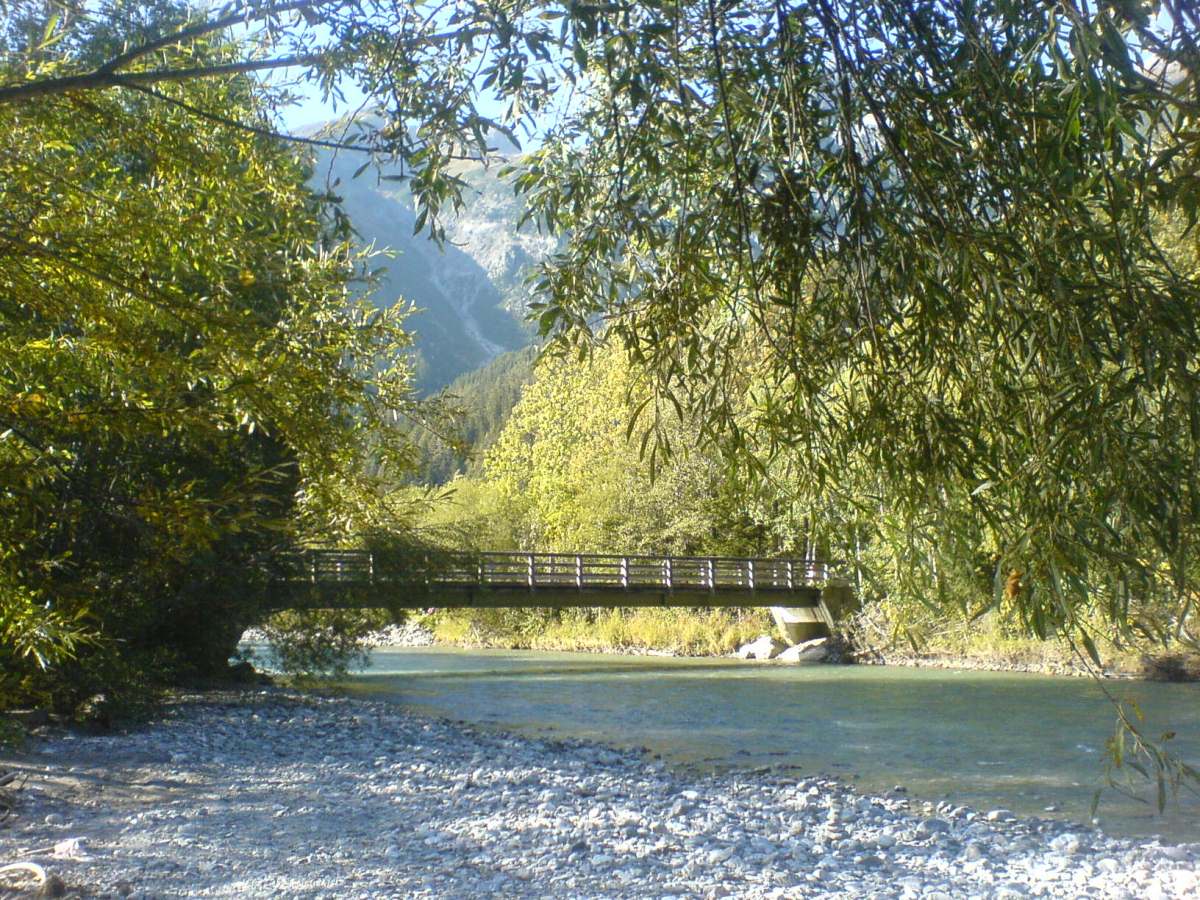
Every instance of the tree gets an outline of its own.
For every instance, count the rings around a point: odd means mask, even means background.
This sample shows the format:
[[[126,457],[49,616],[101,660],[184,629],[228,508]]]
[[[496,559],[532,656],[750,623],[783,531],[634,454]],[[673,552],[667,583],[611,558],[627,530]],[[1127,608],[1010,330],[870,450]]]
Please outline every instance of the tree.
[[[1194,509],[1195,275],[1160,249],[1157,213],[1194,221],[1198,205],[1195,13],[1176,4],[984,2],[843,2],[567,5],[500,0],[418,10],[405,3],[313,2],[243,2],[131,45],[98,65],[76,62],[60,72],[27,53],[21,78],[0,86],[0,105],[119,89],[156,97],[163,85],[302,64],[330,92],[348,78],[366,88],[377,117],[361,124],[354,140],[405,167],[429,229],[463,188],[451,169],[458,155],[486,156],[489,132],[531,126],[562,85],[575,96],[516,177],[534,218],[571,238],[545,271],[542,330],[586,347],[597,321],[654,375],[657,395],[694,411],[707,436],[762,473],[769,463],[803,471],[815,528],[835,537],[821,510],[858,509],[867,521],[880,495],[914,550],[904,561],[936,584],[952,506],[979,532],[997,597],[1009,595],[1034,633],[1081,632],[1080,611],[1098,600],[1113,627],[1188,637]],[[215,63],[190,59],[187,49],[236,26],[246,30],[241,56]],[[1143,597],[1179,603],[1157,623],[1130,612]],[[479,112],[486,91],[508,105],[501,123]],[[195,115],[225,116],[192,102]]]
[[[493,445],[485,452],[479,473],[451,481],[451,506],[432,513],[429,524],[454,527],[476,546],[559,552],[694,554],[765,552],[783,547],[765,547],[763,532],[747,513],[753,492],[711,452],[687,449],[692,424],[675,419],[674,409],[664,410],[663,430],[670,432],[680,449],[654,473],[629,434],[629,424],[637,407],[651,399],[644,379],[619,348],[611,346],[587,361],[552,357],[543,359]]]
[[[502,354],[483,367],[461,375],[448,385],[442,397],[460,409],[459,434],[449,435],[437,434],[427,428],[416,426],[412,429],[412,440],[421,454],[423,464],[417,480],[429,484],[443,484],[464,471],[477,471],[484,451],[495,441],[526,386],[533,377],[538,348],[530,345],[524,349]]]
[[[1199,58],[1190,37],[1191,13],[1164,7],[1166,27],[1143,6],[1007,3],[882,3],[865,6],[819,1],[789,5],[693,3],[596,13],[595,39],[578,44],[592,87],[563,140],[534,153],[518,181],[538,217],[571,237],[544,272],[543,330],[585,346],[598,322],[653,374],[658,395],[693,409],[708,436],[758,470],[789,468],[817,529],[836,541],[838,521],[851,515],[865,525],[891,518],[908,546],[901,563],[936,594],[950,563],[986,566],[995,589],[967,600],[972,614],[1007,597],[1034,634],[1063,630],[1090,646],[1084,611],[1100,608],[1111,628],[1194,640],[1195,538],[1198,509],[1196,324],[1200,282],[1163,251],[1155,213],[1195,222],[1197,198],[1194,86]]]
[[[117,691],[154,678],[220,672],[243,629],[261,616],[274,556],[292,541],[313,534],[336,539],[385,529],[402,534],[407,510],[389,505],[387,493],[414,459],[410,447],[394,435],[395,416],[419,409],[409,389],[401,311],[380,312],[354,296],[366,267],[328,201],[309,190],[303,154],[277,140],[191,114],[191,104],[220,107],[248,122],[263,116],[270,94],[249,79],[233,77],[173,85],[170,104],[139,94],[53,95],[34,104],[0,106],[0,414],[0,635],[0,702],[51,701],[68,711],[96,692]],[[217,45],[192,50],[204,65],[228,52]]]
[[[1195,548],[1198,513],[1197,282],[1191,249],[1182,267],[1161,247],[1162,221],[1194,226],[1200,202],[1197,14],[1183,3],[930,0],[561,4],[506,1],[428,9],[396,3],[243,4],[110,60],[60,73],[35,66],[0,88],[0,104],[114,88],[145,93],[178,81],[303,63],[331,90],[342,68],[380,102],[361,142],[409,167],[424,226],[438,234],[437,212],[461,197],[451,164],[459,154],[486,155],[489,130],[530,125],[564,86],[574,98],[515,177],[533,218],[569,237],[542,277],[541,330],[586,350],[599,326],[653,376],[656,397],[689,410],[708,438],[758,473],[792,470],[817,530],[836,540],[831,509],[866,526],[886,516],[906,548],[901,562],[937,588],[946,565],[982,555],[992,587],[989,597],[968,599],[968,612],[1010,601],[1032,633],[1064,632],[1092,652],[1088,613],[1095,611],[1119,637],[1136,631],[1194,642]],[[235,23],[261,23],[285,53],[202,67],[156,55]],[[508,106],[502,124],[479,113],[475,78]]]
[[[876,588],[970,617],[1003,607],[1039,638],[1059,632],[1099,667],[1096,637],[1196,644],[1197,524],[1200,519],[1199,284],[1193,228],[1199,207],[1196,13],[1175,4],[977,2],[730,4],[703,2],[599,10],[575,49],[589,79],[589,93],[558,139],[534,154],[516,180],[536,218],[571,237],[543,270],[541,331],[585,352],[601,328],[653,376],[656,396],[687,408],[708,439],[762,477],[789,478],[816,538],[860,563],[887,565]],[[1129,758],[1127,736],[1162,784],[1195,772],[1162,754],[1125,710],[1112,757]],[[1181,226],[1189,233],[1183,246],[1163,248],[1164,233]]]
[[[528,129],[557,92],[559,67],[554,56],[567,34],[558,28],[559,11],[520,0],[480,0],[415,4],[401,0],[235,0],[218,8],[190,4],[180,26],[164,29],[158,19],[147,20],[129,0],[106,0],[83,7],[55,0],[2,0],[0,10],[11,16],[6,76],[0,83],[0,106],[28,106],[49,98],[117,92],[147,96],[220,124],[303,144],[363,153],[390,164],[391,176],[408,181],[421,210],[417,225],[442,239],[441,216],[447,207],[459,207],[467,183],[456,169],[461,159],[494,159],[495,134],[503,135],[506,146],[517,141],[519,128]],[[170,85],[261,73],[283,77],[290,71],[301,71],[304,82],[318,87],[327,99],[343,99],[342,89],[353,83],[369,100],[332,134],[313,138],[282,134],[268,116],[239,118],[239,112],[196,96],[187,99],[164,89]],[[74,52],[80,33],[95,45],[113,48],[105,57]],[[215,42],[228,49],[220,61],[197,55],[194,51]],[[271,94],[272,109],[289,102],[289,93]],[[498,118],[485,112],[498,105],[505,112]],[[111,39],[115,31],[122,39],[119,49]],[[491,94],[490,102],[483,102],[481,89]]]

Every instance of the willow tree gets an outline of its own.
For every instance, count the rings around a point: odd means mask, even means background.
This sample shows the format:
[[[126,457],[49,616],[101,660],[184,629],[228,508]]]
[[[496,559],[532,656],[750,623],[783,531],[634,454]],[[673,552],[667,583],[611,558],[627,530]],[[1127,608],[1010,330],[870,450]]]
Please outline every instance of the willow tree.
[[[541,329],[586,350],[600,328],[655,376],[656,395],[700,420],[704,435],[765,477],[788,481],[814,532],[858,563],[877,592],[975,616],[1003,605],[1036,636],[1063,635],[1098,667],[1097,637],[1196,645],[1196,548],[1200,518],[1200,286],[1195,267],[1200,161],[1196,12],[1170,3],[883,2],[700,2],[599,9],[578,21],[574,57],[587,80],[577,113],[518,177],[537,218],[569,235],[565,249],[543,269]],[[1133,712],[1123,708],[1111,748],[1118,767],[1133,748],[1164,785],[1191,771],[1146,737]]]
[[[787,472],[816,529],[833,540],[887,518],[902,574],[891,587],[934,595],[949,571],[983,569],[993,590],[968,599],[970,613],[1007,598],[1033,633],[1067,631],[1090,647],[1086,611],[1099,610],[1110,627],[1192,639],[1200,443],[1197,368],[1200,280],[1177,257],[1196,253],[1191,231],[1164,249],[1162,217],[1190,226],[1197,214],[1196,53],[1191,21],[1150,5],[1000,2],[721,3],[707,0],[600,10],[577,23],[575,58],[587,82],[579,108],[555,141],[531,156],[518,181],[540,219],[571,236],[543,273],[542,329],[586,346],[599,324],[655,375],[658,394],[700,413],[706,435],[766,472]]]

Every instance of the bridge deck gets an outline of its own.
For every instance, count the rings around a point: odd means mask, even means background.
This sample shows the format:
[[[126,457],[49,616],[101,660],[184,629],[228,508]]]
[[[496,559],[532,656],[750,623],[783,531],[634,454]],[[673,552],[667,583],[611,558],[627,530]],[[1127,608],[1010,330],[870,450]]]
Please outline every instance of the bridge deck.
[[[306,550],[287,557],[283,579],[277,586],[281,606],[324,606],[357,607],[376,605],[413,608],[428,606],[535,607],[556,606],[615,607],[642,606],[766,606],[817,607],[820,601],[820,586],[828,576],[824,564],[791,559],[489,552],[482,553],[378,554],[365,550]]]

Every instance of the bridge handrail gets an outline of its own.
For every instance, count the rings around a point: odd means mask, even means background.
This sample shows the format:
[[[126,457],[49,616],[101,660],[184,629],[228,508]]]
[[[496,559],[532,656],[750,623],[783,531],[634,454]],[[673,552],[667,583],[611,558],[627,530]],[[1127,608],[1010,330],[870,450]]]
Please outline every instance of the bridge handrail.
[[[825,562],[783,558],[715,556],[691,557],[603,554],[544,553],[513,551],[456,551],[376,553],[370,550],[304,549],[284,556],[288,581],[338,585],[390,583],[430,587],[525,588],[533,592],[539,588],[590,590],[743,591],[795,591],[824,581],[830,573]]]

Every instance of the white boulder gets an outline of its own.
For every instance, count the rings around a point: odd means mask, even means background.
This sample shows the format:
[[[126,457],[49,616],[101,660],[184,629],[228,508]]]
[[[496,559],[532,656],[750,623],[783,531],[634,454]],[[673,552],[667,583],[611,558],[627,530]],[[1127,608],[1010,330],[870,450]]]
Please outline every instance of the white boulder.
[[[746,644],[739,648],[736,654],[738,658],[745,659],[768,660],[776,657],[788,647],[783,642],[769,635],[763,635],[755,640]]]
[[[819,638],[794,645],[781,652],[777,657],[779,661],[800,664],[818,663],[824,661],[828,655],[828,638]]]

